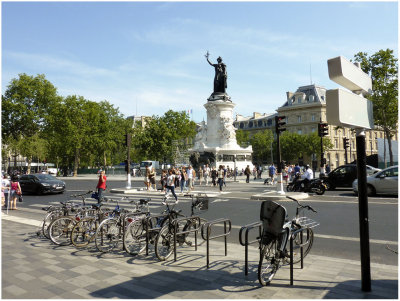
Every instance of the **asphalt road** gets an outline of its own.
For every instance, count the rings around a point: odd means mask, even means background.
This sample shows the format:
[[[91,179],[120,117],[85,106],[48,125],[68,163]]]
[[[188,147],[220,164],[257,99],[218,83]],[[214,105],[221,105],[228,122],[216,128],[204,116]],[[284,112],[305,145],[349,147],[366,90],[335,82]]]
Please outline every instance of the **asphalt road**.
[[[312,196],[301,202],[313,207],[318,213],[310,212],[307,216],[319,222],[319,226],[314,228],[315,236],[312,254],[346,259],[359,260],[360,256],[358,208],[358,200],[349,188],[327,192],[322,196]],[[228,182],[222,194],[218,194],[218,189],[213,187],[196,186],[194,190],[217,194],[217,196],[210,199],[209,209],[200,216],[209,220],[220,218],[229,218],[232,223],[232,231],[228,241],[239,243],[239,231],[242,226],[259,220],[260,200],[250,200],[251,195],[275,188],[253,181],[249,184]],[[398,265],[397,254],[390,250],[398,251],[398,198],[395,196],[369,197],[369,214],[370,252],[371,262],[393,265]],[[71,194],[81,193],[95,188],[97,181],[92,179],[85,179],[63,178],[67,186],[67,190],[64,194],[39,196],[33,195],[25,195],[23,203],[19,204],[22,210],[17,214],[23,217],[39,220],[44,216],[44,211],[39,210],[45,205],[67,200]],[[126,180],[108,178],[107,189],[122,188],[126,186]],[[153,204],[150,212],[158,213],[162,211],[163,207],[160,202],[162,194],[152,196]],[[182,197],[177,207],[186,214],[190,214],[190,199]],[[289,216],[293,216],[295,212],[295,204],[289,200],[281,203],[286,207]],[[144,187],[142,181],[138,179],[132,179],[132,187]],[[116,197],[121,195],[106,192],[106,196]],[[136,197],[140,197],[139,193]]]

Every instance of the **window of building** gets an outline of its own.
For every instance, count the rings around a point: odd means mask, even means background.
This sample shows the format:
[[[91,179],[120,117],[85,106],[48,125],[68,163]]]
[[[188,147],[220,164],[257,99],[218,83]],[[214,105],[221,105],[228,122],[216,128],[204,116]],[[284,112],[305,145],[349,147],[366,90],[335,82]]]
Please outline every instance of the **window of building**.
[[[239,126],[241,130],[242,129],[244,128],[244,123],[242,122],[241,121]]]
[[[314,126],[311,130],[312,133],[316,132],[317,130]]]
[[[270,126],[272,125],[272,119],[268,119],[267,121],[267,125]]]
[[[298,98],[298,103],[300,104],[302,101],[302,97],[300,95]]]
[[[263,121],[262,120],[258,120],[258,127],[262,127],[263,125]]]
[[[297,132],[297,133],[301,135],[302,133],[302,129],[298,129]]]
[[[250,127],[248,128],[252,128],[253,126],[253,121],[250,121],[248,126]]]
[[[338,148],[338,141],[336,138],[334,141],[335,148]]]
[[[311,114],[311,121],[315,121],[316,119],[316,114]]]
[[[339,155],[337,154],[335,156],[335,160],[336,162],[335,163],[337,168],[339,165]]]
[[[301,123],[302,121],[302,116],[298,116],[297,115],[298,123]]]

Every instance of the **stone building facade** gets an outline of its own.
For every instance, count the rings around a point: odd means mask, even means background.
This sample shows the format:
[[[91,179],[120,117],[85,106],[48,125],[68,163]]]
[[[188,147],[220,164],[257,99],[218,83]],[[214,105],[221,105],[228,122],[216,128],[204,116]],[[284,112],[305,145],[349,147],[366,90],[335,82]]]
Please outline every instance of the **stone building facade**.
[[[250,136],[259,131],[266,129],[270,129],[274,132],[275,127],[274,116],[286,116],[286,129],[290,132],[295,132],[299,134],[306,134],[318,132],[318,122],[327,122],[326,115],[326,88],[313,84],[312,85],[302,86],[297,89],[296,92],[286,92],[286,102],[273,113],[267,114],[254,113],[252,117],[245,117],[241,115],[237,115],[234,125],[238,129],[248,131]],[[345,152],[343,144],[343,138],[349,138],[350,147],[347,153],[349,163],[356,159],[356,133],[349,128],[338,128],[333,125],[328,125],[328,138],[330,138],[333,145],[332,149],[326,152],[324,156],[333,169],[345,163]],[[384,133],[380,130],[366,131],[366,152],[367,156],[378,153],[378,138],[384,138]],[[300,159],[300,161],[311,166],[313,161],[315,166],[320,166],[320,156],[315,155]],[[399,140],[396,135],[392,140]]]

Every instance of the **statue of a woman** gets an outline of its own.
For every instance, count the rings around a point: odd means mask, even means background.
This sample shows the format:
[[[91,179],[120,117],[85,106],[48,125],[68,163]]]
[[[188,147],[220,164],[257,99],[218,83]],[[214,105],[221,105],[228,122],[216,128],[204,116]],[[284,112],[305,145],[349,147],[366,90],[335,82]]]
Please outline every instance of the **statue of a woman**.
[[[217,60],[218,64],[212,64],[209,59],[209,53],[207,52],[205,56],[209,64],[215,68],[214,87],[214,93],[218,92],[222,93],[226,93],[227,83],[227,78],[226,65],[222,62],[222,58],[218,56]]]

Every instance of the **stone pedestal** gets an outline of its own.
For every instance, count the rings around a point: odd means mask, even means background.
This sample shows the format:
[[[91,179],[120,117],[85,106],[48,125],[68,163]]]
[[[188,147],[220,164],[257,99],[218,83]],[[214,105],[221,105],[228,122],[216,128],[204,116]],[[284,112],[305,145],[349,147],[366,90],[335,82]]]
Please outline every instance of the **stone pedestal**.
[[[233,169],[237,167],[240,172],[243,169],[248,165],[252,168],[252,147],[242,148],[236,143],[236,130],[233,125],[233,111],[235,104],[231,101],[229,96],[225,93],[213,93],[209,98],[207,103],[203,106],[207,109],[207,124],[202,123],[195,138],[195,144],[191,152],[198,152],[200,155],[213,153],[216,159],[212,165],[215,166],[224,165]]]

